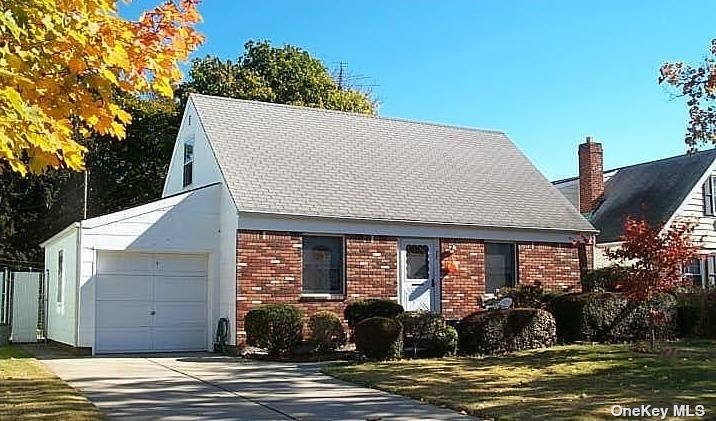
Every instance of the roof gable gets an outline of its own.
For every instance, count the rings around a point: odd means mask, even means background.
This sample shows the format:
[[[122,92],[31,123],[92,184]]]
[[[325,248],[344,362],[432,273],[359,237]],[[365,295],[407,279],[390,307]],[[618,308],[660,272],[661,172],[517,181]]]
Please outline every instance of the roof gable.
[[[524,228],[588,231],[594,229],[525,157],[503,133],[375,117],[349,113],[192,94],[191,98],[239,211],[292,215]]]

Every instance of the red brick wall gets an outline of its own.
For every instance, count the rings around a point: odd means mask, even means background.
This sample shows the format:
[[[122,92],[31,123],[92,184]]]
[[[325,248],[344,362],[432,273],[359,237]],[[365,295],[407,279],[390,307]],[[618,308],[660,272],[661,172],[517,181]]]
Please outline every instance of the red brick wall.
[[[393,237],[345,235],[346,258],[346,298],[329,300],[302,297],[302,270],[301,251],[302,239],[300,233],[282,232],[269,232],[240,230],[237,235],[237,344],[242,345],[245,339],[243,318],[251,308],[262,304],[285,303],[294,304],[304,310],[307,319],[317,311],[328,310],[342,315],[346,303],[361,298],[386,298],[397,299],[397,239]]]
[[[485,290],[485,265],[484,244],[482,240],[459,239],[440,239],[441,274],[441,308],[445,318],[450,319],[459,319],[478,309],[481,297]],[[449,273],[448,267],[450,262],[456,263],[457,273]]]
[[[573,291],[581,289],[580,278],[580,262],[578,246],[570,243],[518,243],[518,258],[519,282],[525,284],[532,284],[539,281],[545,288],[559,290],[568,289]]]

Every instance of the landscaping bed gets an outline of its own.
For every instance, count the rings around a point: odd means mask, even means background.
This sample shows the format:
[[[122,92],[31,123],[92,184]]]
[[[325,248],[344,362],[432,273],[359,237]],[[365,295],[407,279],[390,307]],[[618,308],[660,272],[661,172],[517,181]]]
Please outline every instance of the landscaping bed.
[[[104,418],[98,409],[76,390],[65,383],[46,368],[39,362],[15,346],[0,347],[0,420],[9,419],[40,418],[71,420],[99,420]]]
[[[449,407],[475,416],[504,419],[609,418],[611,405],[648,404],[670,407],[675,404],[705,405],[707,419],[716,415],[716,340],[691,340],[665,344],[662,352],[655,355],[634,352],[631,344],[577,344],[518,352],[507,355],[481,358],[471,357],[454,357],[438,359],[420,359],[328,366],[323,372],[338,378],[387,391],[404,395],[430,403]]]

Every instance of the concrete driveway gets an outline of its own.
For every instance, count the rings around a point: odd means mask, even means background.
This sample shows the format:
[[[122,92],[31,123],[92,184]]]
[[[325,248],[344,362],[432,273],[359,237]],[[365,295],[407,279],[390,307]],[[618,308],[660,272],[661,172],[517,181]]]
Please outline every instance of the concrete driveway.
[[[143,419],[184,419],[309,420],[425,419],[442,420],[468,418],[450,410],[424,404],[417,401],[340,381],[320,373],[321,363],[278,363],[253,361],[204,353],[85,357],[74,357],[33,349],[33,353],[62,379],[81,391],[109,417]]]

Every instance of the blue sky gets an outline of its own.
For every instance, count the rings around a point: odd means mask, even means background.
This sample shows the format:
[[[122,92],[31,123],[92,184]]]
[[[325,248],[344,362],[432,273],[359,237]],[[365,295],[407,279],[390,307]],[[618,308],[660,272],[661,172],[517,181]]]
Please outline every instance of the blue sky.
[[[716,14],[716,1],[690,1],[687,15],[680,1],[610,1],[588,2],[562,1],[404,1],[251,1],[205,0],[200,7],[204,20],[199,28],[208,38],[195,56],[210,54],[234,59],[242,52],[244,41],[267,39],[278,45],[288,43],[305,48],[331,68],[344,61],[352,74],[368,77],[359,81],[370,85],[380,103],[380,115],[505,131],[550,180],[576,175],[576,147],[589,134],[605,145],[605,167],[610,168],[683,153],[686,116],[684,101],[672,99],[668,90],[657,84],[658,68],[666,60],[698,61],[703,58],[715,33],[710,19]],[[131,18],[159,0],[139,0],[123,8],[123,14]]]

